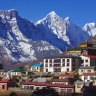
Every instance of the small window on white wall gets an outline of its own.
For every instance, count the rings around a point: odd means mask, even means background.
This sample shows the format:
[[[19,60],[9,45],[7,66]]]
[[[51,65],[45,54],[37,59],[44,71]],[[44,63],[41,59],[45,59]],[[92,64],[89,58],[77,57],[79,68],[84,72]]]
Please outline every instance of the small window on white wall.
[[[81,70],[81,73],[85,71]]]
[[[69,68],[67,68],[67,72],[69,72]]]
[[[67,66],[69,66],[69,63],[67,63]]]
[[[85,62],[88,63],[88,59],[86,59]]]
[[[69,59],[67,59],[67,62],[69,62]]]

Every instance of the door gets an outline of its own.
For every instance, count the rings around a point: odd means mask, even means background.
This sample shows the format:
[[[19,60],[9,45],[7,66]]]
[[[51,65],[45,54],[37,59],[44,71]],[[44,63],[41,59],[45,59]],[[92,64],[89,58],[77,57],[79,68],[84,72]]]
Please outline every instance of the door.
[[[4,85],[2,85],[2,89],[4,89]]]
[[[48,72],[48,69],[46,69],[46,72]]]

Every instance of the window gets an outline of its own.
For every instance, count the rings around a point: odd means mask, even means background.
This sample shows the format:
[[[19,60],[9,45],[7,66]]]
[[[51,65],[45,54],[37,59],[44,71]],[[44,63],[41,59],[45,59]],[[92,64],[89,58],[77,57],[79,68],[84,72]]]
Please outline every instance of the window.
[[[91,70],[88,70],[88,73],[91,73]]]
[[[48,69],[46,69],[46,72],[48,72]]]
[[[85,60],[86,63],[88,63],[88,60]]]
[[[72,89],[67,89],[67,93],[72,93]]]
[[[48,64],[46,64],[45,67],[48,67]]]
[[[81,63],[84,63],[84,60],[82,58]]]
[[[67,62],[69,62],[69,59],[67,59]]]
[[[95,77],[91,76],[90,78],[91,80],[95,80]]]
[[[63,62],[62,67],[65,67],[65,63],[64,64]]]
[[[67,72],[69,72],[69,68],[67,68]]]
[[[34,86],[30,86],[30,89],[33,90],[34,88]]]
[[[81,84],[79,84],[78,83],[77,88],[81,88]]]
[[[80,71],[83,72],[83,70]]]
[[[3,90],[5,88],[3,84],[2,87]],[[24,85],[24,87],[25,87],[25,86]]]
[[[61,89],[61,93],[66,93],[65,89]]]
[[[46,63],[48,63],[48,60],[45,60]]]
[[[67,66],[69,66],[69,63],[67,63]]]
[[[24,86],[24,89],[28,89],[30,87],[28,86]]]
[[[36,90],[39,90],[39,87],[36,87]]]
[[[50,67],[52,67],[52,64],[50,64]]]
[[[52,63],[52,59],[51,58],[50,63]]]
[[[63,59],[63,62],[65,62],[65,59]]]

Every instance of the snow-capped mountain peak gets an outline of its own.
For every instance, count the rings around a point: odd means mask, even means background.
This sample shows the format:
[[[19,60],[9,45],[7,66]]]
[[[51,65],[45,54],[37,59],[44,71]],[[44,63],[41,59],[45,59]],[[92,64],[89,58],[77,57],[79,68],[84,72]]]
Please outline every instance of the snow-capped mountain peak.
[[[50,21],[50,22],[54,20],[58,17],[60,17],[54,12],[56,11],[52,11],[48,14],[47,15],[47,16],[41,20],[39,20],[36,24],[36,25],[42,23],[40,22],[47,21],[45,22],[49,21]]]
[[[48,15],[55,16],[56,16],[56,15],[55,11],[51,11]]]
[[[10,10],[0,10],[0,17],[10,19],[18,16],[18,12],[14,9]]]
[[[89,35],[78,26],[72,23],[69,17],[68,17],[64,19],[60,17],[53,11],[54,12],[49,13],[46,17],[36,23],[36,25],[41,32],[46,32],[46,34],[51,34],[51,38],[54,34],[55,38],[54,37],[55,41],[57,37],[58,38],[60,42],[59,41],[57,45],[57,43],[53,46],[56,46],[62,50],[63,52],[65,49],[65,47],[61,45],[66,44],[68,45],[66,45],[67,47],[71,46],[75,46],[89,38]],[[55,42],[51,41],[54,39],[52,37],[52,40],[50,40],[52,44]],[[46,38],[49,38],[49,37],[46,36]],[[46,39],[48,40],[50,39]]]
[[[70,22],[71,24],[71,21],[69,17],[66,17],[64,20],[65,22],[69,24]]]
[[[96,34],[96,23],[93,22],[91,23],[84,24],[86,25],[83,27],[83,30],[87,32],[90,36],[95,36]]]

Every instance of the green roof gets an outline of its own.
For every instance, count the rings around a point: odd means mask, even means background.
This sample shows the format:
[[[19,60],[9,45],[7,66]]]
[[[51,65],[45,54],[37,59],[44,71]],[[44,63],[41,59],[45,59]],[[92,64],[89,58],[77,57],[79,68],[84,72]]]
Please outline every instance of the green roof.
[[[26,70],[24,69],[18,69],[16,70],[11,71],[13,72],[21,72]]]

